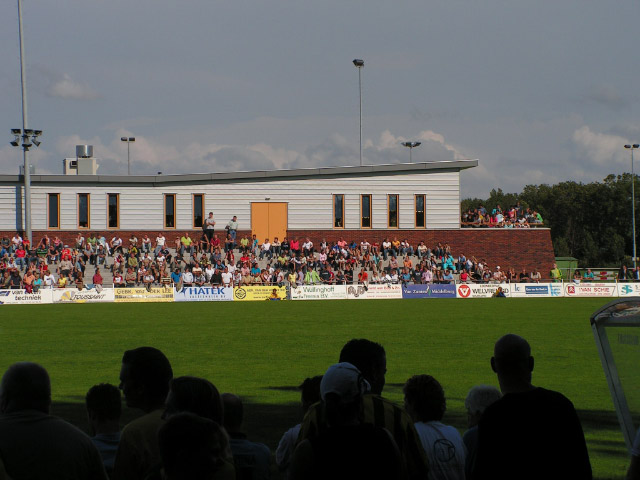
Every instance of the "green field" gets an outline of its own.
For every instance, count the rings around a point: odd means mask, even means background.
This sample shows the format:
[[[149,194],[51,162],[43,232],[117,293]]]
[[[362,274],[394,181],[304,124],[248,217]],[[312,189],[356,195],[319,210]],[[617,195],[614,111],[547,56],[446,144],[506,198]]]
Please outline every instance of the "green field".
[[[299,422],[299,395],[295,388],[305,377],[323,373],[330,364],[337,362],[341,346],[350,339],[363,337],[380,342],[386,348],[388,373],[384,395],[401,403],[401,386],[411,375],[425,373],[435,376],[445,388],[448,409],[444,420],[464,431],[466,419],[464,399],[469,388],[479,383],[498,384],[488,362],[496,339],[510,331],[529,339],[536,362],[532,383],[565,393],[574,403],[582,420],[596,478],[621,478],[629,462],[589,324],[589,316],[608,299],[552,299],[396,300],[277,302],[247,302],[9,306],[0,308],[0,371],[15,361],[26,360],[40,362],[51,374],[55,413],[84,427],[83,396],[90,386],[102,382],[117,383],[123,350],[149,344],[164,351],[172,363],[175,375],[194,375],[208,378],[223,392],[235,392],[247,402],[245,429],[251,438],[265,442],[273,451],[283,431]],[[136,414],[127,410],[125,420]]]

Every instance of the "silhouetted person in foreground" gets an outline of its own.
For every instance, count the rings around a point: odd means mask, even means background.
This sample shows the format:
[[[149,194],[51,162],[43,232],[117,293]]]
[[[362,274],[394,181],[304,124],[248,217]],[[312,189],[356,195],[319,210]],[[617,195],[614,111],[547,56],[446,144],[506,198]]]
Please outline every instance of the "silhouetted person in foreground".
[[[502,395],[500,391],[496,387],[488,385],[476,385],[470,389],[465,400],[465,406],[467,410],[467,421],[468,429],[463,436],[463,441],[467,449],[467,453],[465,461],[465,472],[468,480],[472,477],[472,471],[474,467],[477,450],[478,424],[483,414],[487,407],[499,399]]]
[[[93,479],[106,480],[107,478],[99,452],[88,436],[77,428],[59,418],[49,415],[51,400],[51,390],[50,381],[47,371],[40,365],[28,362],[12,364],[3,376],[0,388],[0,457],[4,462],[7,475],[14,479],[70,479]]]
[[[86,395],[85,399],[87,414],[91,432],[94,436],[91,439],[98,449],[102,458],[107,473],[111,475],[120,438],[120,430],[119,425],[122,407],[121,400],[121,395],[119,389],[113,385],[103,383],[92,387]]]
[[[163,414],[170,381],[173,376],[172,368],[166,356],[158,349],[151,347],[140,347],[124,353],[120,375],[120,388],[124,395],[128,407],[142,409],[146,413],[141,417],[131,422],[123,429],[114,467],[114,479],[119,480],[144,480],[160,463],[157,435],[159,427],[163,424]]]
[[[316,479],[349,480],[361,479],[376,480],[388,480],[399,479],[401,475],[401,462],[399,450],[389,431],[381,427],[362,422],[363,395],[370,389],[370,385],[355,366],[346,362],[341,362],[330,367],[324,375],[321,384],[321,395],[326,415],[327,429],[315,437],[303,441],[297,446],[291,461],[290,476],[291,480],[312,480]]]
[[[163,474],[162,478],[166,480],[230,480],[235,478],[231,469],[231,476],[226,468],[227,463],[224,458],[228,445],[227,437],[222,428],[215,422],[209,419],[185,412],[171,416],[161,428],[158,433],[158,438]]]
[[[249,441],[241,430],[243,419],[243,404],[239,397],[230,393],[224,393],[222,397],[224,408],[224,426],[230,438],[230,445],[233,455],[236,472],[236,478],[239,480],[265,480],[270,478],[270,462],[271,454],[269,449],[265,444]]]
[[[339,361],[350,363],[356,367],[370,386],[370,390],[363,395],[362,400],[363,405],[361,414],[363,423],[385,428],[391,433],[400,451],[402,462],[402,478],[422,480],[427,477],[429,466],[427,457],[416,432],[413,420],[404,408],[382,397],[387,367],[386,354],[381,344],[365,339],[352,339],[344,345],[340,353]],[[298,441],[314,438],[328,428],[324,403],[319,403],[312,406],[307,413],[303,421]]]
[[[498,377],[503,397],[488,407],[479,422],[477,459],[473,475],[473,479],[588,479],[593,478],[582,427],[573,405],[563,394],[532,385],[531,381],[534,362],[528,342],[517,335],[509,334],[499,339],[495,345],[491,366]]]

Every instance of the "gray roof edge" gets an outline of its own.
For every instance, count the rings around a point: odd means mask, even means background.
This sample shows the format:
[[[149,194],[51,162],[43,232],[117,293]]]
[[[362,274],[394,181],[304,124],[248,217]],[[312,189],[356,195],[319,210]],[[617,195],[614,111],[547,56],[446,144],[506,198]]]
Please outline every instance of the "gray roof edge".
[[[466,159],[447,161],[410,163],[366,165],[360,166],[333,166],[293,169],[207,173],[164,175],[83,175],[39,174],[31,175],[31,183],[110,183],[141,184],[152,183],[156,184],[215,181],[220,180],[226,180],[271,179],[293,177],[339,176],[356,176],[362,174],[406,173],[436,170],[461,170],[476,167],[479,159]],[[13,183],[22,182],[22,175],[0,175],[0,183]]]

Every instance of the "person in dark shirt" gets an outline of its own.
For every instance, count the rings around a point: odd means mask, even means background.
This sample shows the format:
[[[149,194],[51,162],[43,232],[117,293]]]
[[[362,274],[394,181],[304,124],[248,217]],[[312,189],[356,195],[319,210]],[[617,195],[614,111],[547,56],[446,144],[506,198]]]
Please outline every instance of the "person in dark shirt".
[[[486,409],[478,425],[478,449],[472,479],[592,479],[592,473],[584,436],[581,425],[573,404],[561,393],[533,386],[531,382],[534,362],[528,342],[518,335],[508,334],[499,339],[495,346],[491,366],[498,378],[503,397]]]

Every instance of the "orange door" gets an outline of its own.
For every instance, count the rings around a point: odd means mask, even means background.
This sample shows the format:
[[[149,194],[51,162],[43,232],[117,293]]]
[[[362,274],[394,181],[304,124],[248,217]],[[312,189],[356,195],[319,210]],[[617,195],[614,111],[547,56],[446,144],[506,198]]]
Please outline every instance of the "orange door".
[[[277,203],[255,202],[251,204],[251,216],[252,234],[255,234],[261,244],[267,237],[271,242],[277,236],[281,242],[286,235],[288,219],[287,216],[287,203]]]

